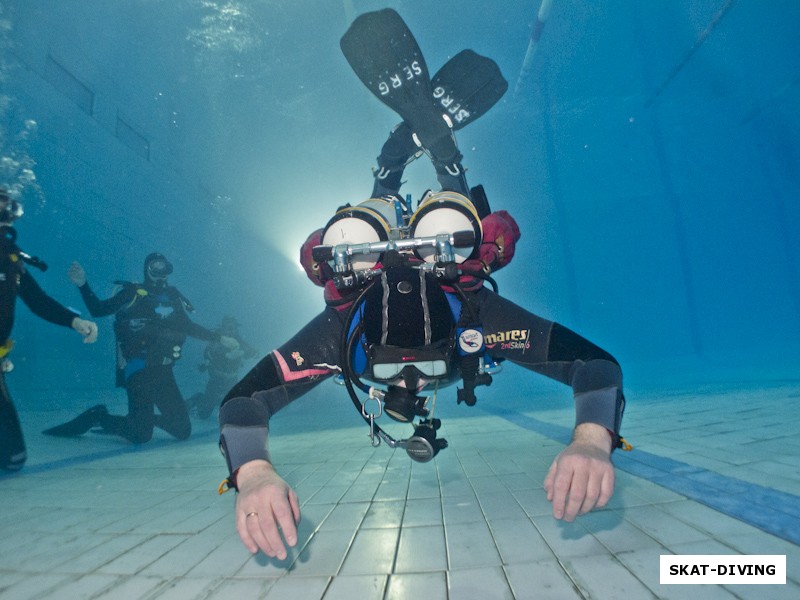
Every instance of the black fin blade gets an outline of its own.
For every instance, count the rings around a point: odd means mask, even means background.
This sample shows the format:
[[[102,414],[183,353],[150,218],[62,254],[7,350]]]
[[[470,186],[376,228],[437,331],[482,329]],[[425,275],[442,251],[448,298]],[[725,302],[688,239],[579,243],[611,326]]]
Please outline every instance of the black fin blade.
[[[345,57],[358,77],[376,97],[406,120],[413,123],[419,121],[419,111],[426,113],[424,119],[428,119],[432,109],[432,87],[428,69],[416,39],[398,13],[390,8],[363,14],[356,18],[341,40],[340,45]]]
[[[484,114],[501,99],[508,88],[508,84],[495,61],[466,48],[448,61],[432,78],[433,97],[437,107],[450,117],[454,130],[461,129]]]

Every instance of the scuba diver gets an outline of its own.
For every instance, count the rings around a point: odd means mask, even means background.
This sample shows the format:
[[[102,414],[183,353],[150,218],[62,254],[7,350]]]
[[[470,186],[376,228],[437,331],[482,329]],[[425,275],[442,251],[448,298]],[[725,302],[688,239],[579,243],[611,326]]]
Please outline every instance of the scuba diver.
[[[572,441],[553,461],[543,484],[555,518],[569,521],[607,503],[614,490],[613,448],[627,446],[619,434],[624,407],[621,368],[612,355],[562,325],[534,315],[487,288],[492,273],[511,262],[520,233],[515,220],[505,211],[492,212],[482,187],[468,188],[454,132],[490,108],[508,88],[494,62],[467,50],[455,56],[431,79],[412,34],[394,10],[387,9],[358,16],[341,41],[342,50],[356,73],[374,94],[402,117],[403,122],[392,131],[377,160],[371,198],[359,204],[340,208],[323,229],[313,232],[301,249],[301,262],[310,280],[323,287],[326,307],[299,332],[260,361],[226,396],[220,409],[220,448],[230,471],[220,490],[237,489],[235,514],[238,534],[248,550],[284,560],[287,547],[297,544],[298,496],[273,468],[268,447],[269,419],[278,411],[330,377],[340,378],[369,430],[373,444],[405,449],[411,459],[427,463],[448,446],[437,434],[442,422],[433,415],[439,386],[461,382],[456,402],[474,405],[477,387],[488,385],[503,360],[571,386],[577,413]],[[424,153],[431,159],[441,191],[424,194],[415,210],[399,195],[405,165]],[[414,428],[409,438],[396,440],[375,422],[383,413]],[[433,387],[431,398],[420,393]]]
[[[85,343],[95,343],[98,331],[96,323],[79,318],[75,312],[65,307],[47,295],[31,275],[26,264],[44,270],[48,266],[37,258],[24,253],[16,244],[17,233],[12,224],[23,215],[23,208],[20,202],[11,198],[6,188],[0,188],[0,470],[17,471],[23,467],[27,457],[25,442],[17,413],[5,381],[5,375],[14,368],[8,356],[14,344],[10,337],[14,322],[16,298],[21,298],[34,314],[54,324],[72,328],[82,336]]]
[[[186,440],[191,435],[191,425],[186,404],[177,385],[173,370],[187,336],[207,341],[216,341],[233,350],[239,346],[235,339],[211,331],[190,320],[186,312],[193,312],[191,304],[176,288],[168,284],[168,277],[173,271],[173,265],[161,253],[151,253],[145,258],[143,283],[118,281],[119,290],[108,299],[100,300],[89,286],[83,267],[75,261],[68,270],[68,277],[77,287],[91,315],[99,317],[115,314],[114,328],[117,350],[116,387],[125,387],[128,400],[127,416],[111,415],[104,404],[94,406],[67,423],[48,429],[42,433],[58,437],[76,437],[96,427],[100,433],[120,436],[134,443],[145,443],[152,438],[154,427],[160,428],[179,440]]]
[[[219,341],[213,340],[206,345],[204,352],[204,362],[198,366],[198,370],[208,373],[208,380],[204,392],[199,392],[187,399],[187,405],[190,411],[194,413],[201,419],[208,419],[221,402],[225,395],[237,381],[239,372],[246,360],[256,355],[256,349],[243,340],[239,330],[240,323],[232,316],[228,315],[223,317],[215,332],[222,336],[235,339],[239,344],[238,348],[230,349]]]

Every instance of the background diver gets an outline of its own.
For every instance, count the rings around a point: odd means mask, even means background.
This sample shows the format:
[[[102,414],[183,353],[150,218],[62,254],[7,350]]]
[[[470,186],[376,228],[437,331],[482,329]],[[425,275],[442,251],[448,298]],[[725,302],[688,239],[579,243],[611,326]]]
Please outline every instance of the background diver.
[[[238,342],[233,338],[213,332],[190,320],[187,313],[194,310],[187,299],[174,287],[169,285],[167,279],[173,270],[172,264],[161,253],[151,253],[145,258],[143,283],[119,281],[119,290],[108,299],[100,300],[89,286],[84,269],[75,261],[68,271],[69,279],[77,286],[90,314],[99,317],[115,314],[114,328],[117,354],[116,385],[125,388],[128,400],[128,415],[122,416],[109,414],[105,404],[95,405],[71,421],[44,431],[48,435],[63,437],[78,436],[97,426],[102,433],[118,435],[134,443],[145,443],[152,438],[154,427],[160,428],[179,440],[186,440],[191,435],[191,424],[187,407],[176,382],[173,370],[187,337],[219,342],[230,349],[238,348]]]
[[[356,256],[335,256],[336,245],[325,246],[327,229],[337,232],[339,227],[325,228],[312,234],[301,251],[301,261],[311,280],[325,287],[326,308],[293,337],[261,360],[227,395],[220,409],[220,446],[230,471],[225,484],[238,490],[235,511],[237,532],[251,553],[261,549],[266,555],[285,559],[286,547],[297,544],[297,524],[300,514],[297,494],[274,470],[268,450],[269,417],[332,375],[342,373],[350,392],[366,379],[387,387],[375,396],[390,416],[405,421],[429,415],[425,399],[417,395],[424,386],[463,377],[464,389],[458,392],[469,405],[475,398],[465,390],[483,382],[459,353],[464,331],[486,332],[480,351],[488,362],[507,360],[572,387],[576,409],[576,422],[571,443],[554,459],[543,484],[555,518],[569,520],[607,503],[614,490],[614,469],[609,456],[614,448],[624,446],[619,430],[625,405],[620,365],[610,354],[560,324],[538,317],[482,286],[492,272],[510,262],[519,233],[507,212],[491,213],[480,188],[468,189],[453,131],[486,111],[505,91],[505,81],[479,63],[467,68],[479,55],[460,53],[460,69],[445,67],[431,80],[417,44],[397,13],[389,9],[359,16],[341,40],[342,50],[356,73],[375,95],[404,118],[383,147],[375,174],[373,195],[395,202],[405,164],[423,152],[431,158],[444,195],[469,213],[470,208],[451,195],[455,194],[470,204],[480,224],[471,254],[453,270],[447,263],[423,270],[421,257],[394,251],[384,252],[372,268],[352,269]],[[428,460],[447,445],[436,437],[437,421],[422,419],[411,438],[394,444],[405,447],[413,459]],[[453,102],[466,108],[466,119],[454,122]],[[394,442],[372,422],[372,433]],[[341,238],[340,247],[360,241]],[[338,214],[355,213],[359,207],[351,207]],[[334,259],[333,267],[319,255]]]
[[[22,468],[28,456],[19,419],[5,380],[5,375],[14,368],[8,356],[14,346],[10,337],[14,322],[16,298],[21,298],[34,314],[54,324],[72,328],[82,336],[86,344],[96,342],[98,330],[95,323],[81,318],[46,294],[31,275],[26,265],[35,266],[43,270],[48,268],[42,261],[23,252],[16,244],[17,233],[13,225],[14,221],[22,216],[23,210],[21,203],[11,198],[5,187],[0,189],[0,468],[9,471],[16,471]]]
[[[198,367],[199,371],[207,373],[208,379],[204,392],[198,392],[186,400],[189,410],[201,419],[208,419],[221,402],[225,395],[238,380],[240,371],[244,364],[245,360],[254,357],[257,351],[243,339],[239,330],[239,323],[233,316],[225,315],[215,331],[221,337],[234,338],[240,344],[235,348],[231,348],[230,344],[226,345],[219,340],[211,340],[205,347],[203,355],[204,361]]]

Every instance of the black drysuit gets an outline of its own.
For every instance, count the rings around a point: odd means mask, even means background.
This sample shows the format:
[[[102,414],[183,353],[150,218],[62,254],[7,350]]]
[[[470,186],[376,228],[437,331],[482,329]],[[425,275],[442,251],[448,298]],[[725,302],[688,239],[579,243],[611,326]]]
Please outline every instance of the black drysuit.
[[[467,293],[478,312],[483,327],[486,349],[491,358],[507,360],[572,387],[576,406],[576,425],[587,422],[600,424],[616,436],[619,432],[624,405],[621,368],[610,354],[563,326],[535,315],[485,288]],[[248,460],[269,458],[265,447],[270,417],[328,377],[340,371],[340,340],[345,318],[344,313],[328,306],[291,339],[262,359],[228,394],[220,410],[221,444],[232,474]]]
[[[126,388],[129,412],[126,416],[104,415],[100,416],[100,424],[105,432],[119,435],[135,443],[143,443],[151,440],[154,427],[159,427],[181,441],[191,435],[191,423],[186,405],[174,377],[173,369],[187,335],[206,341],[219,340],[219,335],[191,321],[186,312],[185,301],[176,288],[148,283],[143,284],[124,282],[120,290],[107,300],[99,300],[87,283],[78,288],[91,316],[99,317],[115,314],[114,328],[117,342],[117,386]]]
[[[19,249],[13,241],[16,237],[14,228],[3,226],[0,230],[0,358],[4,357],[11,348],[10,337],[14,322],[16,298],[21,298],[34,314],[54,324],[69,327],[77,315],[50,297],[45,293],[26,269]],[[0,368],[0,469],[15,471],[22,468],[27,457],[24,439],[17,413],[5,381],[4,370]]]

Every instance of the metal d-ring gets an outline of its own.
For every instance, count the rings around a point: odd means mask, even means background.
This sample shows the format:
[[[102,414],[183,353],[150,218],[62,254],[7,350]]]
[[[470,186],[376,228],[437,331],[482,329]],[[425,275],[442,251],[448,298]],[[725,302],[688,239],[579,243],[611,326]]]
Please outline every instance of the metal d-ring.
[[[372,395],[370,395],[362,404],[361,413],[364,418],[368,419],[370,428],[369,436],[373,447],[378,447],[381,443],[380,437],[376,435],[374,421],[382,415],[382,403],[380,399]],[[372,412],[368,413],[366,410],[366,405],[369,400],[374,400],[378,406],[377,414]]]

